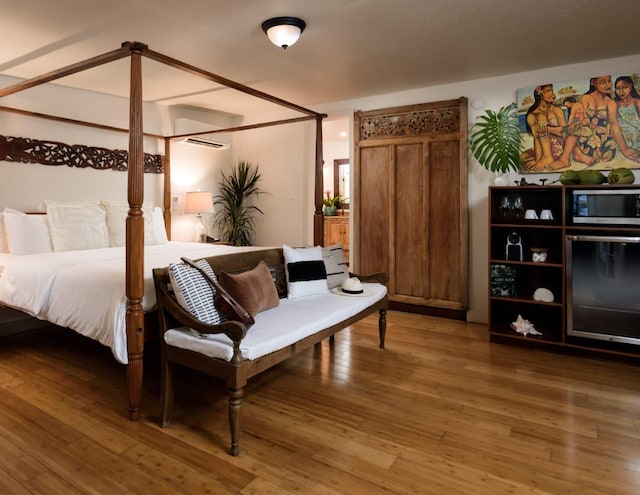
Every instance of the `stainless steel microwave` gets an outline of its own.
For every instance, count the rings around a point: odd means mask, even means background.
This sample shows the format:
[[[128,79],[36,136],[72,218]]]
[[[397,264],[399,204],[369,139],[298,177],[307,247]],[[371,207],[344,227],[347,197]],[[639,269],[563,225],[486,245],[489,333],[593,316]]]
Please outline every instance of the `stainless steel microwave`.
[[[574,224],[591,224],[604,225],[608,224],[623,225],[640,225],[640,188],[634,188],[614,189],[603,185],[600,189],[576,189],[571,191],[571,217]]]

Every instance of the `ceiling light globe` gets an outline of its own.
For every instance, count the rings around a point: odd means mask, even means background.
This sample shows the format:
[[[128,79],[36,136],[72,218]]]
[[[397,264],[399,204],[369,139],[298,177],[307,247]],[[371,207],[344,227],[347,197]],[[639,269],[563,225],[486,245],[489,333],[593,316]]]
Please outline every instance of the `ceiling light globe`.
[[[293,17],[277,17],[263,21],[262,28],[263,30],[273,44],[284,49],[296,43],[307,24],[301,19]]]

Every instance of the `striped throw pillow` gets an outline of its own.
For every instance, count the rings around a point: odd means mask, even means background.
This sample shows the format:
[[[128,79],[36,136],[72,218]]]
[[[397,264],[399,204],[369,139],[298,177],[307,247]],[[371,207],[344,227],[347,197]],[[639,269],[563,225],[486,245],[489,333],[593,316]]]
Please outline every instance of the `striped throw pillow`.
[[[331,289],[341,286],[345,279],[349,278],[348,268],[348,264],[345,257],[341,242],[333,245],[322,248],[323,258],[327,275],[327,280],[328,288]]]
[[[215,290],[198,270],[185,264],[179,263],[171,263],[169,266],[169,274],[172,286],[177,300],[181,307],[190,313],[196,318],[201,321],[208,324],[218,324],[227,321],[226,316],[217,309],[214,303]],[[196,264],[215,280],[217,280],[215,273],[209,264],[206,260],[199,260]]]

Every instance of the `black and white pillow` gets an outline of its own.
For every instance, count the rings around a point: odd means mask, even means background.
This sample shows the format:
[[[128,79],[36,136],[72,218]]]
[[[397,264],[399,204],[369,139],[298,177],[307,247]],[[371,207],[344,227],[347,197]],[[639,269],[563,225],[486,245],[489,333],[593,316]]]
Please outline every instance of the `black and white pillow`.
[[[327,275],[327,285],[330,290],[341,286],[345,279],[349,278],[348,268],[348,264],[345,257],[341,242],[333,245],[322,248],[323,258]]]
[[[325,265],[323,259],[321,247],[293,248],[283,244],[283,249],[286,271],[288,298],[293,299],[313,295],[328,293],[327,277]]]
[[[169,274],[172,286],[177,300],[181,307],[190,313],[196,318],[205,323],[210,324],[218,324],[227,321],[227,317],[216,308],[214,302],[215,290],[198,270],[185,264],[179,263],[171,263],[169,266]],[[200,260],[195,264],[202,269],[215,280],[217,280],[215,273],[209,264],[206,260]]]

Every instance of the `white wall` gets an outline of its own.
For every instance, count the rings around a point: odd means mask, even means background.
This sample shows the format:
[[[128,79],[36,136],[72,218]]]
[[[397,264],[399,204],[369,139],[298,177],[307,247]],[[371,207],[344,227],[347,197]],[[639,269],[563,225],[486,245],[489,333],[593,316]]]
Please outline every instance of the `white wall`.
[[[257,204],[265,215],[255,215],[256,231],[255,245],[278,246],[284,244],[300,246],[312,239],[313,191],[313,168],[315,149],[315,121],[299,124],[290,124],[234,133],[232,145],[234,160],[244,160],[258,166],[262,177],[260,187],[266,194],[261,195]]]
[[[81,169],[65,166],[53,166],[0,161],[0,208],[8,207],[28,211],[37,211],[45,199],[72,201],[102,199],[117,200],[126,200],[127,188],[127,173],[110,170]],[[79,91],[55,85],[50,85],[31,89],[0,100],[0,105],[122,128],[128,128],[128,100],[121,98],[116,98],[86,91]],[[0,112],[0,135],[58,142],[72,145],[77,144],[123,150],[128,149],[128,134],[113,132],[4,112]],[[162,199],[160,185],[163,177],[157,174],[145,174],[145,201],[160,205]],[[163,117],[158,109],[151,105],[145,105],[144,112],[148,116],[149,132],[158,133],[163,124]],[[148,137],[145,141],[145,152],[156,154],[163,149],[162,141]],[[16,82],[12,77],[0,76],[0,85],[7,86]]]
[[[185,194],[190,191],[207,191],[212,193],[212,198],[219,193],[218,184],[220,180],[219,172],[221,168],[227,167],[232,163],[231,150],[218,150],[176,142],[171,144],[171,167],[172,211],[172,240],[192,241],[192,232],[195,221],[195,214],[184,214]],[[218,232],[214,225],[213,214],[203,214],[203,223],[207,228],[209,236],[218,237]]]

